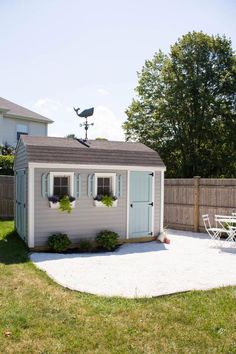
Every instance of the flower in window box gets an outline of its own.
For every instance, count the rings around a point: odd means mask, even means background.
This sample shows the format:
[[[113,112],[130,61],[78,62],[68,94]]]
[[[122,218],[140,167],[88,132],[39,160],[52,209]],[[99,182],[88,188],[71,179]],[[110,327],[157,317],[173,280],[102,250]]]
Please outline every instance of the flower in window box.
[[[58,203],[59,201],[59,197],[54,195],[48,198],[49,202],[53,203],[54,204]]]

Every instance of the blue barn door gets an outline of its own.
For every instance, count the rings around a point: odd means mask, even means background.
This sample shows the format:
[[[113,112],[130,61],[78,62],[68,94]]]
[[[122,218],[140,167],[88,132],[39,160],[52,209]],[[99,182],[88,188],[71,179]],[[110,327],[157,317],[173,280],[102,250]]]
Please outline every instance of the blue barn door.
[[[19,235],[25,240],[27,239],[26,234],[26,177],[25,170],[20,170],[16,172],[16,228]]]
[[[129,215],[129,237],[131,238],[147,236],[152,236],[152,210],[153,206],[152,193],[152,184],[153,174],[148,171],[137,172],[139,171],[130,171],[130,192]]]

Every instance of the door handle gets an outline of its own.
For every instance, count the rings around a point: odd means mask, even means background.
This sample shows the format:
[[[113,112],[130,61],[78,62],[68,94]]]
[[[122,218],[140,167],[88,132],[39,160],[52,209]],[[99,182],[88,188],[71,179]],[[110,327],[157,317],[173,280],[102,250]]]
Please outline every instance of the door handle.
[[[153,202],[152,202],[147,205],[153,206]]]
[[[133,207],[133,204],[130,204],[130,207]]]

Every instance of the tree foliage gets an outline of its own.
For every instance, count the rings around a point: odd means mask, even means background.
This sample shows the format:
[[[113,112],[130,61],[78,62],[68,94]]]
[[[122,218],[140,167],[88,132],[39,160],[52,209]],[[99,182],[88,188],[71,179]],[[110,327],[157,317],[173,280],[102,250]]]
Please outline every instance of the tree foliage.
[[[0,175],[14,175],[13,167],[14,163],[14,156],[12,155],[0,155]]]
[[[138,140],[157,150],[167,166],[167,177],[191,177],[198,175],[205,177],[235,177],[236,173],[236,57],[231,45],[231,41],[224,36],[210,36],[201,32],[193,32],[185,35],[172,46],[168,55],[160,51],[150,60],[146,61],[141,73],[138,73],[137,98],[133,100],[126,112],[128,118],[124,125],[127,140]]]

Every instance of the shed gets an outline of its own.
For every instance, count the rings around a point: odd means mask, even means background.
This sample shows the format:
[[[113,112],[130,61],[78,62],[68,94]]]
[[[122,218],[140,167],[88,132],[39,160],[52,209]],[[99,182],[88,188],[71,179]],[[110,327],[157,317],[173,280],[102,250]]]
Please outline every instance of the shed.
[[[110,230],[118,233],[121,242],[154,239],[163,229],[164,189],[164,176],[165,166],[158,153],[141,143],[94,140],[84,141],[66,138],[21,136],[16,149],[15,165],[16,189],[15,222],[16,230],[29,247],[35,249],[47,246],[48,237],[52,234],[60,232],[66,233],[75,245],[82,239],[94,239],[97,233],[102,230]],[[60,201],[63,196],[70,197],[70,205],[72,209],[70,213],[60,210]],[[104,201],[104,196],[108,196],[110,207]]]

